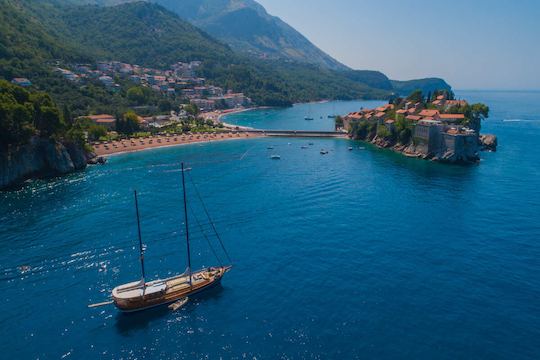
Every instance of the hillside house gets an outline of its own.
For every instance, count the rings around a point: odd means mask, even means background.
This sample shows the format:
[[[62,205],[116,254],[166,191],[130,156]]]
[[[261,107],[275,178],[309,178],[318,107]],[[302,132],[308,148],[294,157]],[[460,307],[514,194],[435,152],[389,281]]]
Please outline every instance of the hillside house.
[[[107,114],[101,114],[97,115],[90,115],[85,117],[88,118],[93,121],[96,125],[104,126],[108,130],[114,130],[116,126],[116,119],[114,116]]]
[[[31,81],[29,79],[25,78],[15,78],[11,80],[11,83],[22,87],[28,87],[32,85]]]

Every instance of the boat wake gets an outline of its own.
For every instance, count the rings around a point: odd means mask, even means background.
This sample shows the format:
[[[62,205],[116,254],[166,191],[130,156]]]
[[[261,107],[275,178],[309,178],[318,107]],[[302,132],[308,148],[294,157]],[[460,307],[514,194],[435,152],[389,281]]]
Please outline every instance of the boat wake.
[[[540,120],[530,119],[503,119],[503,122],[537,122]]]

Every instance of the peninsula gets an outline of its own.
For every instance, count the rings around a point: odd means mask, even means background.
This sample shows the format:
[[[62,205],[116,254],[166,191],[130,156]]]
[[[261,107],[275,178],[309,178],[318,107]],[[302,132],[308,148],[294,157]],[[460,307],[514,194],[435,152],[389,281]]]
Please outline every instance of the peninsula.
[[[406,98],[396,97],[387,104],[374,109],[363,109],[348,114],[343,117],[337,117],[335,123],[337,131],[347,132],[351,138],[369,142],[381,148],[387,148],[402,153],[406,156],[451,163],[474,163],[479,161],[479,150],[490,150],[495,151],[497,146],[497,138],[493,135],[480,136],[481,122],[489,116],[489,108],[483,104],[470,104],[465,100],[456,100],[452,91],[446,90],[436,91],[425,95],[419,90],[414,92]]]

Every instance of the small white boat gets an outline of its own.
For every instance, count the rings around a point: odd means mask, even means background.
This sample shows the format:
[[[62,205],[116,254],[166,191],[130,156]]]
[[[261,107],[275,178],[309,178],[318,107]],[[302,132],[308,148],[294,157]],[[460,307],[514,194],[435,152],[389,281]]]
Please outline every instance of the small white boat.
[[[364,150],[367,148],[363,147],[358,147],[359,150]]]
[[[304,119],[304,120],[308,121],[315,120],[313,119],[315,118],[306,116]]]
[[[349,147],[348,150],[351,151],[353,150],[353,147]]]
[[[325,155],[329,153],[329,151],[327,150],[321,149],[320,153],[321,155]]]
[[[272,150],[275,148],[272,146],[267,147],[268,150]]]
[[[270,158],[273,160],[280,160],[281,158],[281,156],[276,154],[273,155],[272,154]]]
[[[304,145],[300,147],[302,148],[300,149],[307,149],[308,147]]]
[[[175,311],[183,307],[189,301],[189,297],[185,297],[175,302],[168,306],[169,309],[173,311]]]

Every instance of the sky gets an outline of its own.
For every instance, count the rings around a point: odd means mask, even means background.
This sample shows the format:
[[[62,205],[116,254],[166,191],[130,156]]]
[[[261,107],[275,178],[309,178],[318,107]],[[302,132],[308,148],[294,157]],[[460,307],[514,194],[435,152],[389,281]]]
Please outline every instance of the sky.
[[[341,62],[355,69],[380,70],[392,79],[403,80],[426,77],[442,77],[456,89],[510,89],[515,90],[540,89],[540,0],[331,0],[257,0],[271,14],[279,17],[299,31],[320,48]]]

